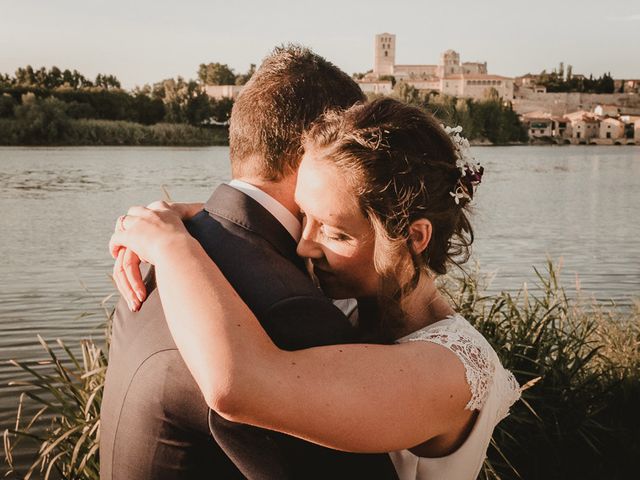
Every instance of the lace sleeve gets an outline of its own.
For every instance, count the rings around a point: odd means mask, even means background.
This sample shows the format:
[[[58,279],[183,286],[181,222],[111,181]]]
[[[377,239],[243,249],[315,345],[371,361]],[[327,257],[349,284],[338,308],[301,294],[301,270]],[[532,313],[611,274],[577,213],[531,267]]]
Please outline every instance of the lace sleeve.
[[[471,391],[471,398],[465,408],[469,410],[480,410],[484,405],[495,373],[496,365],[493,357],[495,354],[484,338],[464,320],[468,328],[460,324],[456,329],[450,325],[427,327],[399,340],[402,343],[410,341],[425,341],[444,346],[453,352],[461,361],[465,369],[466,379]]]

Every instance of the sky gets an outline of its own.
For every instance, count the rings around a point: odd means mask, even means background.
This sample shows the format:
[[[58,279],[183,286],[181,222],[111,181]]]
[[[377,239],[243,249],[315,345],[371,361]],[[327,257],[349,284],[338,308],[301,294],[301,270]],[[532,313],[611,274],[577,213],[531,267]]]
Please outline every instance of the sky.
[[[258,63],[276,45],[293,41],[310,47],[349,73],[364,72],[372,68],[374,34],[386,32],[396,34],[396,63],[437,64],[442,51],[453,49],[460,53],[461,61],[487,61],[489,73],[513,76],[553,69],[562,61],[573,66],[573,72],[598,75],[608,72],[615,78],[640,78],[640,0],[620,0],[605,3],[600,0],[538,0],[534,2],[493,0],[412,0],[244,0],[183,0],[170,2],[163,0],[0,0],[0,73],[13,74],[18,67],[27,65],[76,69],[92,79],[98,73],[114,74],[126,89],[172,77],[196,78],[199,63],[224,62],[238,73],[245,73],[251,63]]]

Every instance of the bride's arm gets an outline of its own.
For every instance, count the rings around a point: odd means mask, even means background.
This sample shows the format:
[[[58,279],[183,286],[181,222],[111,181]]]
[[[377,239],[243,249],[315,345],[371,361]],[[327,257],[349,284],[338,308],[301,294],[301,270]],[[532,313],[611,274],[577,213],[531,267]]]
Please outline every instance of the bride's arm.
[[[112,251],[119,246],[129,247],[156,266],[156,277],[163,308],[174,340],[210,407],[228,419],[280,431],[337,449],[362,452],[386,452],[410,447],[447,432],[469,419],[471,413],[463,409],[471,397],[463,366],[451,352],[443,347],[425,342],[411,342],[399,345],[336,345],[289,352],[276,347],[221,272],[195,240],[180,229],[183,225],[163,212],[139,211],[140,217],[127,216],[124,232],[116,232],[112,240]]]

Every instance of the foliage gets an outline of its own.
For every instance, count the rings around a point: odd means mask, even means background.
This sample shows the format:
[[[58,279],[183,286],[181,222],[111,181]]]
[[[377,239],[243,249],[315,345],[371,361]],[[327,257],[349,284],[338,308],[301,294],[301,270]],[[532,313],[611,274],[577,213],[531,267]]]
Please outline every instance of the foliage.
[[[403,82],[397,82],[391,95],[407,103],[425,109],[441,120],[445,124],[450,126],[459,125],[463,127],[463,135],[470,140],[486,140],[494,144],[506,144],[514,142],[526,142],[528,138],[526,129],[520,121],[518,115],[514,112],[510,103],[503,103],[497,95],[497,92],[489,90],[485,99],[481,100],[465,99],[437,93],[420,91],[413,86]]]
[[[395,76],[391,75],[381,75],[379,78],[380,81],[389,81],[392,83],[392,87],[396,85],[396,80]]]
[[[50,125],[41,128],[41,124],[36,122],[36,126],[51,135],[44,140],[39,134],[34,136],[33,132],[40,132],[35,128],[26,131],[17,120],[0,119],[0,145],[107,145],[121,145],[134,146],[143,145],[166,146],[195,146],[224,145],[228,144],[228,133],[225,127],[211,128],[199,127],[183,124],[176,124],[160,123],[148,126],[133,122],[86,119],[75,120],[67,118],[65,130],[58,129],[53,121],[54,126]],[[40,115],[34,118],[41,119]]]
[[[565,73],[564,64],[561,62],[558,69],[553,69],[550,74],[544,70],[539,74],[536,83],[546,87],[547,92],[562,92],[601,93],[615,93],[614,81],[610,73],[606,73],[595,79],[591,73],[587,79],[585,76],[572,74],[572,65],[567,66],[566,76]]]
[[[235,84],[236,76],[231,68],[229,68],[227,64],[223,64],[215,62],[217,63],[200,64],[198,71],[198,77],[201,82],[206,85],[231,85]]]
[[[13,451],[25,441],[35,442],[39,447],[37,455],[22,478],[26,480],[37,472],[46,480],[51,478],[99,480],[99,454],[100,408],[107,364],[108,342],[103,349],[91,339],[81,340],[79,356],[58,339],[57,348],[53,348],[39,336],[37,337],[47,355],[46,360],[35,362],[11,362],[14,366],[30,375],[30,379],[25,381],[14,381],[9,384],[24,387],[24,392],[20,398],[15,429],[4,432],[5,460],[9,467],[8,475],[16,472],[13,462]],[[39,407],[37,411],[26,423],[21,414],[26,398]],[[112,314],[106,306],[107,298],[101,303],[106,319],[106,340],[110,338],[109,328]]]
[[[215,121],[220,122],[228,122],[230,118],[233,105],[234,101],[230,98],[222,98],[218,100],[211,100],[211,116]]]
[[[525,286],[515,294],[503,292],[493,297],[482,294],[482,279],[477,275],[450,281],[448,287],[456,308],[478,328],[495,348],[504,365],[515,374],[521,385],[530,386],[523,393],[522,400],[513,407],[511,415],[497,427],[482,478],[515,478],[517,474],[526,479],[561,479],[570,478],[593,479],[630,479],[637,470],[640,456],[640,413],[636,410],[640,397],[640,311],[636,310],[624,315],[618,311],[568,298],[558,281],[558,271],[549,262],[546,275],[538,273],[539,293],[533,294]]]
[[[251,78],[252,77],[256,70],[256,65],[254,64],[250,64],[249,70],[244,74],[240,74],[236,76],[235,83],[237,85],[245,85]]]
[[[43,67],[37,70],[27,66],[16,71],[15,77],[0,74],[0,118],[12,118],[16,110],[21,107],[22,99],[35,97],[34,105],[42,106],[45,99],[52,98],[62,101],[64,106],[52,101],[46,101],[57,106],[71,119],[121,120],[149,125],[160,123],[182,123],[198,126],[209,123],[212,119],[218,122],[228,121],[232,104],[230,100],[214,100],[206,94],[202,83],[180,77],[138,87],[130,92],[123,90],[118,79],[114,75],[98,74],[93,82],[75,70],[60,71],[56,66],[48,70]],[[225,64],[201,65],[201,69],[210,81],[221,81],[242,84],[249,80],[255,71],[253,63],[246,74],[236,76]],[[26,144],[47,144],[59,136],[54,132],[39,136],[32,132],[21,136],[27,137]]]
[[[188,123],[194,125],[200,124],[211,117],[211,104],[208,96],[198,83],[192,80],[186,82],[181,76],[176,79],[168,79],[155,84],[151,93],[151,98],[161,99],[165,108],[165,112],[164,121],[171,123]]]
[[[23,143],[37,144],[46,144],[55,143],[59,138],[63,138],[70,133],[70,121],[66,113],[66,105],[58,99],[50,97],[43,100],[39,100],[32,94],[23,95],[22,104],[15,108],[15,116]]]
[[[548,262],[546,274],[536,272],[539,284],[537,292],[530,291],[526,285],[516,293],[502,292],[495,295],[484,294],[488,278],[476,272],[445,278],[441,286],[457,310],[478,328],[494,347],[505,367],[513,371],[523,388],[522,400],[513,405],[510,415],[497,426],[481,478],[486,479],[618,479],[635,478],[640,456],[640,413],[637,408],[640,397],[640,309],[624,312],[567,297],[559,282],[558,269]],[[64,362],[41,340],[50,359],[36,369],[33,363],[13,363],[32,375],[31,381],[22,383],[30,400],[41,408],[27,424],[19,417],[15,431],[5,433],[5,448],[10,465],[16,442],[30,438],[42,444],[31,470],[59,471],[64,478],[98,479],[97,450],[99,422],[97,408],[100,403],[107,356],[92,340],[82,341],[82,362],[59,341],[59,347],[67,357]],[[53,415],[52,421],[44,420],[47,412]],[[32,434],[39,427],[44,433]]]
[[[108,88],[120,88],[120,83],[114,75],[98,74],[94,83],[76,70],[71,71],[68,69],[61,71],[58,67],[54,66],[48,70],[44,67],[34,70],[30,64],[25,67],[17,69],[13,78],[7,75],[0,85],[19,87],[36,87],[46,89],[52,89],[60,87],[64,87],[74,89],[80,89],[92,87]]]
[[[0,118],[4,118],[13,117],[14,113],[14,108],[17,104],[14,98],[10,95],[6,94],[2,94],[0,97]]]
[[[367,74],[369,74],[373,72],[373,70],[369,70],[366,72],[360,72],[354,73],[352,74],[352,78],[356,80],[360,80],[364,78]]]

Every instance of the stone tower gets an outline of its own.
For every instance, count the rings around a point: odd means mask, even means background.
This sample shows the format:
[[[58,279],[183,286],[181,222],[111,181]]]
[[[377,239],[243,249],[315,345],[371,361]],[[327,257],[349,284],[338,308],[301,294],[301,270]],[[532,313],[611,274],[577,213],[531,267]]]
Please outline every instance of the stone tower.
[[[395,55],[395,46],[396,38],[395,34],[385,33],[375,35],[375,52],[373,73],[378,76],[385,75],[394,75]]]
[[[460,64],[460,54],[452,50],[448,50],[441,54],[440,66],[438,64],[438,76],[443,77],[449,75],[463,73]]]

